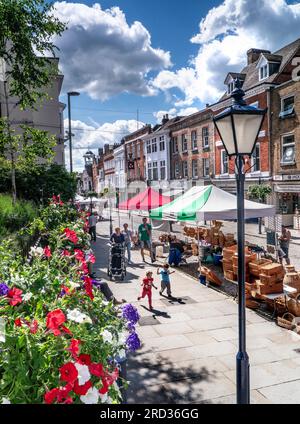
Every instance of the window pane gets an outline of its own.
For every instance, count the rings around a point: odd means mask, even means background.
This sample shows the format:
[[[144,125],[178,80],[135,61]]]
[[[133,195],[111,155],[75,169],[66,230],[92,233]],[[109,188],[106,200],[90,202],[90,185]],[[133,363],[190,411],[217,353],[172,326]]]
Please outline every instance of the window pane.
[[[290,96],[292,97],[289,97],[285,99],[284,98],[282,104],[283,106],[283,111],[291,111],[293,109],[294,105],[294,96]]]

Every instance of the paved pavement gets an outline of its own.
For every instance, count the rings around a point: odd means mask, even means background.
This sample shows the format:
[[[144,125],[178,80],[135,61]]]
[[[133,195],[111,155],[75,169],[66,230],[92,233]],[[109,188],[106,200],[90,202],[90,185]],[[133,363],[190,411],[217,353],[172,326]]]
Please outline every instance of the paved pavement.
[[[134,265],[127,268],[127,277],[125,281],[108,281],[109,285],[118,299],[124,298],[137,306],[141,317],[137,330],[142,342],[142,348],[129,358],[127,377],[130,382],[128,393],[128,403],[141,403],[145,404],[156,403],[164,404],[187,403],[235,403],[235,358],[237,350],[237,304],[230,298],[200,284],[197,280],[187,276],[178,269],[172,276],[172,295],[181,300],[170,302],[167,298],[159,296],[158,290],[153,290],[153,301],[154,311],[150,312],[145,299],[138,302],[137,297],[140,292],[140,280],[148,268],[156,272],[156,266],[142,263],[139,252],[133,251]],[[300,337],[296,334],[283,329],[259,316],[253,311],[247,309],[247,348],[250,359],[251,391],[251,403],[300,403]],[[108,240],[109,221],[98,223],[97,230],[98,236],[94,248],[97,259],[94,269],[97,275],[107,281]],[[159,281],[156,277],[155,282],[159,287]]]

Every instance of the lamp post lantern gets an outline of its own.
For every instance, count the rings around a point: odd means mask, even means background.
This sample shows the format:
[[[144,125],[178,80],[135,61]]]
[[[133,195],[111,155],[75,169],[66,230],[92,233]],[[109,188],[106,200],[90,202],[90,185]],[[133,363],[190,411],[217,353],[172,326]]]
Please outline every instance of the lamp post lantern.
[[[229,157],[235,156],[235,167],[237,190],[237,223],[238,245],[238,315],[239,341],[239,348],[236,359],[237,404],[250,404],[249,358],[246,349],[246,321],[245,298],[245,254],[244,247],[245,243],[244,204],[244,185],[245,179],[244,156],[251,156],[253,152],[266,113],[266,109],[260,109],[247,105],[243,98],[245,93],[241,88],[242,84],[240,79],[235,79],[235,88],[232,93],[233,103],[230,107],[214,117],[214,124],[219,134],[225,149]]]
[[[69,130],[68,132],[70,157],[70,170],[71,174],[73,171],[73,167],[72,148],[72,140],[71,121],[71,99],[70,101],[71,96],[79,96],[80,94],[80,93],[73,91],[67,93],[68,99],[68,124]]]

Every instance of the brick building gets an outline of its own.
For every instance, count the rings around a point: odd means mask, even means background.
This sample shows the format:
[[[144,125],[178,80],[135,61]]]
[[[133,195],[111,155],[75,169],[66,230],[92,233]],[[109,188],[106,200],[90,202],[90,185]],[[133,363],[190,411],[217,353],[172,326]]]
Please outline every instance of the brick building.
[[[295,84],[292,80],[292,75],[295,68],[292,64],[295,57],[300,55],[300,40],[297,40],[273,53],[267,50],[251,49],[247,52],[247,66],[239,73],[228,73],[224,82],[227,88],[226,92],[218,102],[210,106],[215,116],[231,104],[230,94],[234,88],[234,79],[238,77],[243,83],[242,87],[245,92],[245,100],[247,104],[262,108],[268,108],[267,113],[252,157],[248,159],[248,169],[246,177],[245,191],[252,184],[259,184],[263,182],[278,190],[282,191],[283,187],[277,189],[272,180],[283,178],[298,178],[296,177],[283,177],[283,174],[292,175],[297,175],[297,166],[293,164],[284,165],[280,164],[283,150],[287,150],[293,143],[293,139],[288,137],[294,130],[296,139],[298,122],[296,118],[289,119],[289,125],[281,115],[289,113],[283,110],[291,108],[293,100],[289,94],[295,91]],[[228,191],[235,192],[234,160],[229,161],[218,134],[215,129],[215,184]],[[278,196],[274,195],[273,199],[279,212],[279,203]],[[287,95],[287,101],[283,100]],[[294,87],[288,88],[289,84]]]
[[[125,156],[127,175],[127,183],[135,181],[145,181],[145,168],[144,143],[142,137],[147,134],[151,133],[151,125],[145,125],[145,126],[130,134],[126,136],[122,139],[122,143],[124,143],[125,149]]]
[[[212,118],[212,111],[208,108],[183,118],[175,118],[173,123],[169,127],[171,131],[171,143],[170,156],[171,180],[183,180],[188,181],[190,186],[200,180],[204,180],[204,182],[209,183],[213,172],[213,168],[214,128]]]
[[[278,84],[272,88],[270,96],[271,118],[272,161],[273,181],[273,201],[276,206],[277,212],[281,217],[283,224],[290,226],[294,225],[294,215],[300,207],[300,127],[299,123],[300,109],[300,80],[299,75],[300,67],[296,68],[300,61],[300,40],[297,40],[286,48],[289,58],[286,62],[284,69],[278,80]]]

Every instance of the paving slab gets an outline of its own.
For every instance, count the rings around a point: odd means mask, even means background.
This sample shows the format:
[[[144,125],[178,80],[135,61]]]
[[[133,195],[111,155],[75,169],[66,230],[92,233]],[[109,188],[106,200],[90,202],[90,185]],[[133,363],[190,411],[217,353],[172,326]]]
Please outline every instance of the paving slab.
[[[154,311],[148,311],[147,298],[138,302],[137,298],[141,291],[140,283],[147,269],[153,269],[156,284],[159,288],[159,280],[156,276],[156,265],[141,263],[140,253],[136,251],[131,252],[135,265],[128,267],[127,279],[123,282],[107,281],[107,237],[109,222],[98,223],[97,231],[100,235],[95,245],[96,263],[94,268],[98,276],[106,281],[117,299],[125,298],[138,308],[141,318],[147,325],[138,325],[137,330],[142,343],[141,349],[128,357],[127,366],[128,377],[131,382],[128,392],[128,403],[158,403],[162,404],[183,403],[235,403],[236,380],[235,361],[237,350],[238,334],[237,303],[227,296],[210,287],[199,284],[198,280],[186,275],[179,269],[171,276],[172,292],[174,296],[186,298],[187,303],[170,305],[167,299],[162,298],[157,290],[153,290],[153,301]],[[280,391],[289,393],[289,398],[300,404],[300,336],[279,327],[275,324],[258,315],[255,311],[247,310],[247,349],[250,359],[251,403],[279,403]]]
[[[299,390],[300,380],[279,384],[264,388],[258,390],[262,395],[268,399],[272,399],[272,402],[278,404],[299,404]]]

